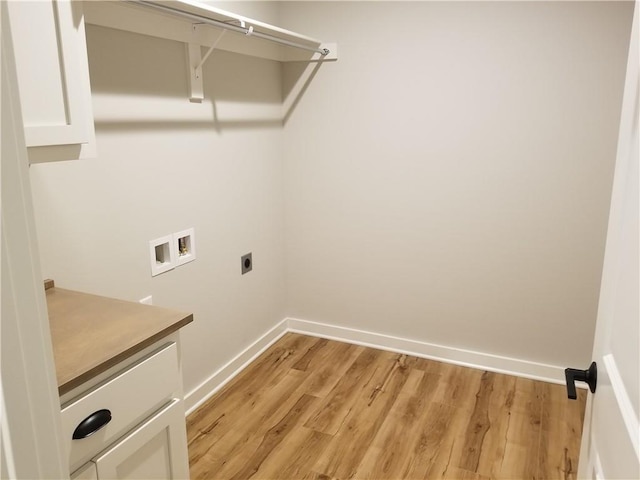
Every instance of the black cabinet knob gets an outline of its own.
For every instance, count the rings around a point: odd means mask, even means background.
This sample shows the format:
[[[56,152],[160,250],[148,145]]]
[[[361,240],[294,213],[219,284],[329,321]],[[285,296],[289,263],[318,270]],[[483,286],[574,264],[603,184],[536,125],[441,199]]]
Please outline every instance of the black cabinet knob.
[[[596,362],[592,362],[588,370],[583,370],[568,368],[565,369],[565,374],[568,397],[570,399],[577,399],[577,395],[575,383],[577,381],[581,381],[587,383],[591,392],[595,394],[597,381],[597,367]]]

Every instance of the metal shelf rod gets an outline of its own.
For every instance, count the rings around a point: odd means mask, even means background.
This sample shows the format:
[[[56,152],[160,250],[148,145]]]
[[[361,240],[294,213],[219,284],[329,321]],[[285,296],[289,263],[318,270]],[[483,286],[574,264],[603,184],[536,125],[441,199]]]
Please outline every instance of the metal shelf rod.
[[[330,53],[330,49],[312,47],[264,33],[254,30],[252,26],[247,27],[234,25],[218,20],[187,12],[166,6],[142,0],[127,0],[131,3],[155,9],[186,18],[198,23],[202,23],[210,25],[243,34],[247,36],[252,36],[291,47],[313,52],[326,56]]]

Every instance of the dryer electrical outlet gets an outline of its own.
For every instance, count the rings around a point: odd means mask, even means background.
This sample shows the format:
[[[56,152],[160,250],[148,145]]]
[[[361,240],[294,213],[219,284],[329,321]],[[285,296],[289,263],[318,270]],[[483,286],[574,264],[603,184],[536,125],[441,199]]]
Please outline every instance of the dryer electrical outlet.
[[[242,275],[243,275],[251,271],[253,266],[252,258],[252,254],[251,252],[241,257],[241,271]]]

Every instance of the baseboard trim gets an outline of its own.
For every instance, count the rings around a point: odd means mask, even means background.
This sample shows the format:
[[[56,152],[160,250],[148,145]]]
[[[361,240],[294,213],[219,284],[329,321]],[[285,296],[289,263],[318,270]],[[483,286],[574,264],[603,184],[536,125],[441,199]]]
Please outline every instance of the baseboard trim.
[[[185,404],[186,416],[191,413],[216,393],[250,364],[261,354],[284,335],[287,331],[287,319],[281,321],[226,364],[219,369],[198,386],[185,395]]]
[[[558,384],[565,384],[564,371],[562,367],[513,358],[429,343],[367,331],[293,318],[286,318],[287,331],[345,342],[400,353],[478,369],[516,376]]]
[[[288,332],[297,333],[375,348],[444,362],[499,373],[558,384],[565,384],[563,367],[545,364],[519,359],[424,342],[367,331],[293,318],[285,318],[208,378],[198,386],[185,395],[185,407],[187,416],[217,392],[243,370],[268,348]]]

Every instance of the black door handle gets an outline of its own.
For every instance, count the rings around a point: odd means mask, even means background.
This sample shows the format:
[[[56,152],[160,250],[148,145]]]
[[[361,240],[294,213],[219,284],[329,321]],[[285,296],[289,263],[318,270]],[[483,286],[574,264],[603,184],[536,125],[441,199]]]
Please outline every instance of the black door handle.
[[[73,433],[72,439],[82,439],[87,437],[99,430],[111,421],[112,418],[111,413],[108,409],[103,409],[93,413],[79,423]]]
[[[577,396],[575,381],[581,381],[587,383],[591,392],[595,394],[597,381],[597,367],[596,362],[592,362],[588,370],[581,370],[569,368],[565,368],[565,375],[567,388],[568,398],[576,400]]]

